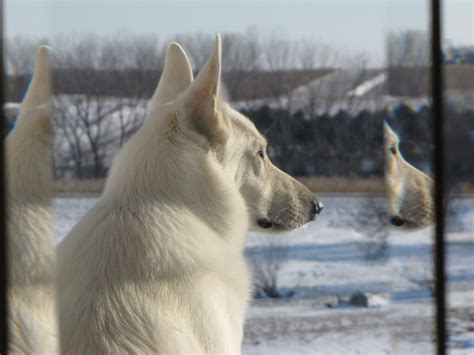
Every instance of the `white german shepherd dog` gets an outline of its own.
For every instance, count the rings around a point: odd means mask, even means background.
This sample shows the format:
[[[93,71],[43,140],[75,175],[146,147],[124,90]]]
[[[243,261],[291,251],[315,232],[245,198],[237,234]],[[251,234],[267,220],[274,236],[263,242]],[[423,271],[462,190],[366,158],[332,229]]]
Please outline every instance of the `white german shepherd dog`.
[[[301,184],[272,165],[265,151],[267,142],[248,119],[220,100],[218,95],[221,69],[221,39],[217,36],[214,50],[208,61],[194,81],[190,64],[181,47],[174,43],[169,46],[163,75],[149,106],[149,114],[144,124],[116,156],[102,197],[59,245],[59,289],[61,344],[63,352],[80,354],[159,353],[173,354],[188,353],[240,353],[244,319],[251,290],[250,276],[242,253],[249,228],[276,232],[294,229],[313,221],[323,207],[314,195]]]
[[[55,280],[56,276],[56,265],[54,243],[51,174],[52,167],[51,163],[52,145],[50,130],[50,110],[51,86],[49,48],[42,47],[38,50],[33,78],[21,107],[16,126],[6,139],[7,207],[8,262],[8,298],[9,342],[8,347],[10,353],[30,353],[53,354],[58,352],[56,296]]]
[[[385,175],[390,216],[393,225],[407,229],[414,230],[434,225],[433,182],[430,177],[406,161],[401,153],[399,149],[399,137],[386,122],[384,125],[385,149],[385,156],[386,168]]]

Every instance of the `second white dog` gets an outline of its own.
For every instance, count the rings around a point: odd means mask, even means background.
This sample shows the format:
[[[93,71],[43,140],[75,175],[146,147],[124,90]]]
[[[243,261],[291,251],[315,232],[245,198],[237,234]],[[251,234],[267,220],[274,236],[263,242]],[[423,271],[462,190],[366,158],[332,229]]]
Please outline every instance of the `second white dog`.
[[[314,220],[323,206],[308,189],[272,165],[265,151],[267,142],[248,119],[232,109],[218,98],[221,64],[221,43],[218,35],[214,51],[195,81],[187,58],[178,44],[171,44],[168,50],[164,73],[149,107],[149,114],[143,126],[116,157],[103,195],[96,205],[87,213],[59,246],[60,280],[60,317],[62,350],[67,353],[89,354],[108,353],[240,353],[244,319],[250,294],[250,278],[242,252],[249,228],[282,231],[298,228]]]

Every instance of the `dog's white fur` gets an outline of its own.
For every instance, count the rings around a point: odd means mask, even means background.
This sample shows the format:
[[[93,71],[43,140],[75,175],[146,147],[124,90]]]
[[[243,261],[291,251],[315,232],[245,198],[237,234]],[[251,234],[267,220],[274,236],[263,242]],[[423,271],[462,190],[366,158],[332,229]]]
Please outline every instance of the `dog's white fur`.
[[[276,231],[297,228],[315,219],[309,204],[318,203],[313,194],[296,181],[273,166],[264,152],[266,142],[250,121],[219,100],[218,93],[221,64],[221,41],[217,35],[215,50],[194,82],[187,57],[178,44],[172,43],[168,49],[164,73],[149,106],[149,114],[143,126],[127,143],[115,159],[102,197],[58,246],[59,264],[61,345],[64,352],[81,354],[156,353],[176,354],[183,353],[240,353],[244,318],[250,294],[250,277],[242,252],[249,228],[257,228],[263,219],[269,222],[264,227]]]
[[[392,222],[406,229],[413,230],[419,229],[430,226],[434,224],[433,203],[433,182],[430,177],[406,161],[399,149],[399,137],[386,122],[384,126],[385,150],[385,156],[386,168],[385,175],[389,208]]]
[[[51,199],[51,167],[50,103],[51,91],[50,56],[48,47],[40,47],[37,54],[34,74],[27,93],[22,104],[16,126],[6,139],[7,215],[8,255],[9,266],[8,283],[9,351],[13,353],[32,353],[53,354],[58,352],[55,271],[55,259],[53,241],[53,215]]]

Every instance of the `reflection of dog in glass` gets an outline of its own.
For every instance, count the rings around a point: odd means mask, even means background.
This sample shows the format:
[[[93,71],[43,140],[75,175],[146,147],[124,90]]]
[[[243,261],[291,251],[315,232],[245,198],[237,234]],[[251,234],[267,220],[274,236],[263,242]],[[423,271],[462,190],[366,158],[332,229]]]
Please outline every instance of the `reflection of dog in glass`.
[[[9,352],[14,353],[44,353],[50,354],[58,352],[55,277],[55,263],[53,239],[53,212],[51,200],[51,155],[50,110],[49,103],[51,95],[50,84],[50,63],[48,47],[41,47],[38,51],[33,79],[21,107],[16,126],[6,139],[7,207],[7,219],[9,270],[8,291],[9,339]]]
[[[385,139],[385,155],[386,169],[385,174],[389,208],[390,218],[391,223],[396,226],[414,230],[430,226],[434,224],[433,197],[433,182],[430,177],[406,161],[399,150],[399,137],[386,122],[384,131]]]

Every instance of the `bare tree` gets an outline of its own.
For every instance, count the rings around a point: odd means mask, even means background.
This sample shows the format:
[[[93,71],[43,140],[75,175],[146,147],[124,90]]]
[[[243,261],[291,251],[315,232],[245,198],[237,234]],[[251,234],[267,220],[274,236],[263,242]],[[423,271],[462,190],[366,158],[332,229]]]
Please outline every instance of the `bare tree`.
[[[428,92],[428,87],[429,73],[428,69],[429,65],[429,42],[427,33],[420,31],[406,31],[397,33],[393,32],[387,35],[387,62],[389,75],[388,88],[390,94],[401,96],[426,96]]]
[[[288,245],[279,243],[273,241],[259,247],[258,248],[258,252],[250,255],[251,266],[253,273],[253,279],[256,295],[256,297],[265,297],[274,298],[291,297],[294,292],[283,293],[278,284],[278,275],[282,266],[288,258],[288,254],[289,250]]]
[[[145,118],[149,94],[143,88],[143,80],[138,75],[130,75],[130,72],[137,70],[145,73],[146,77],[150,78],[155,76],[155,84],[158,80],[157,74],[163,70],[166,50],[165,46],[159,46],[160,42],[156,36],[150,35],[148,36],[128,36],[125,41],[121,38],[119,43],[114,44],[114,48],[121,48],[120,54],[123,58],[120,62],[124,62],[116,74],[123,83],[124,89],[121,96],[115,98],[119,104],[116,116],[119,126],[119,147],[121,147],[126,141],[138,128],[143,122]]]
[[[281,70],[287,69],[295,67],[296,60],[295,55],[294,46],[293,42],[276,31],[275,30],[264,42],[262,48],[265,64],[265,68],[270,71]]]
[[[248,28],[245,34],[227,34],[223,36],[223,61],[225,64],[225,72],[223,77],[226,88],[232,93],[236,93],[255,88],[248,88],[247,79],[250,75],[254,75],[259,71],[261,66],[260,45],[260,40],[258,31],[254,28]]]
[[[328,44],[323,42],[317,41],[311,38],[304,38],[296,43],[297,61],[298,65],[303,69],[307,70],[311,69],[333,67],[337,63],[339,55],[337,51]]]
[[[68,75],[63,75],[61,84],[66,88],[70,88],[75,94],[58,96],[56,101],[55,121],[59,134],[59,145],[69,150],[69,159],[73,162],[77,177],[91,176],[97,178],[103,177],[111,157],[115,152],[137,128],[142,122],[146,113],[146,100],[142,99],[143,93],[140,89],[140,77],[128,74],[134,70],[151,70],[154,65],[162,68],[162,58],[157,42],[153,45],[152,38],[146,38],[136,41],[131,37],[122,41],[104,38],[83,37],[83,38],[68,38],[67,42],[60,38],[56,40],[56,46],[60,49],[56,54],[58,68],[67,71]],[[106,96],[103,92],[113,92],[113,88],[108,88],[107,85],[122,85],[121,96]],[[103,76],[98,74],[112,70],[113,80],[102,82]],[[61,152],[56,160],[58,166],[64,163],[65,153]]]
[[[369,196],[360,201],[358,208],[353,212],[353,228],[364,235],[368,239],[367,243],[360,245],[363,249],[366,260],[385,260],[388,255],[388,235],[389,215],[388,213],[385,199],[380,197],[373,197]]]
[[[427,33],[423,31],[405,31],[403,32],[393,32],[388,34],[387,39],[387,59],[389,67],[426,67],[429,63],[429,43]]]
[[[60,178],[63,173],[63,170],[68,170],[70,162],[73,164],[75,176],[80,179],[84,177],[84,173],[83,168],[85,164],[84,157],[85,159],[85,143],[82,137],[82,133],[80,129],[79,120],[74,119],[73,113],[68,111],[70,108],[69,102],[55,98],[53,101],[53,111],[54,125],[56,129],[55,150],[55,157],[54,155],[56,178]]]
[[[35,38],[31,38],[19,36],[15,36],[6,40],[5,51],[5,58],[7,75],[31,74],[33,69],[35,58],[35,54],[38,48],[42,44],[48,44],[47,39]]]
[[[257,29],[253,27],[249,27],[243,34],[232,33],[223,35],[223,63],[225,63],[225,71],[242,72],[252,72],[260,69],[261,65],[260,43],[261,45],[260,35]]]

